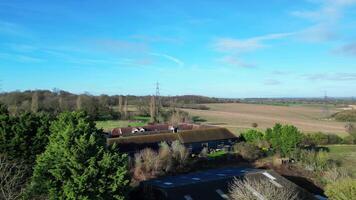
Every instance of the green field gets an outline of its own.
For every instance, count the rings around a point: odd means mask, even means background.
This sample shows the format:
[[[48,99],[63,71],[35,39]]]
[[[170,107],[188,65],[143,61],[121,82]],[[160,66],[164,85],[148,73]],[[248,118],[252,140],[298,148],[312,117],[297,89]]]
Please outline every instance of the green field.
[[[141,116],[136,116],[132,118],[134,119],[132,120],[114,120],[100,121],[96,121],[96,124],[97,128],[101,128],[105,130],[105,131],[109,131],[115,128],[121,127],[125,127],[132,126],[132,127],[137,126],[142,126],[147,125],[150,119],[149,117]]]
[[[356,145],[330,145],[326,146],[328,147],[330,151],[329,153],[332,159],[340,162],[341,163],[341,167],[343,167],[349,171],[355,178],[356,174],[356,167],[355,169],[356,163]]]

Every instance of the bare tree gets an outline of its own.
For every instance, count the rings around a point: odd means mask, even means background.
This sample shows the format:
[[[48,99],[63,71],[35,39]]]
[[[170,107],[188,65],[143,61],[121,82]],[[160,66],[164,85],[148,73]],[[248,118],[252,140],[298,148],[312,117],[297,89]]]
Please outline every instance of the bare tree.
[[[83,99],[82,95],[78,95],[77,98],[76,102],[76,106],[77,110],[81,110],[82,108],[82,100],[83,102],[82,97]]]
[[[13,200],[20,199],[21,195],[25,192],[24,191],[26,180],[26,167],[24,167],[23,163],[14,162],[9,160],[3,156],[0,156],[0,199],[9,200]]]
[[[262,179],[254,179],[249,177],[243,180],[235,178],[229,189],[229,195],[232,200],[288,200],[295,200],[299,199],[298,196],[298,192],[291,187],[278,187],[266,180]]]
[[[38,92],[34,92],[32,96],[31,105],[31,111],[35,113],[38,112],[39,105],[39,101]]]
[[[150,112],[151,122],[155,122],[156,120],[156,109],[155,96],[151,96],[150,105]]]
[[[127,119],[128,117],[128,98],[126,95],[124,103],[124,107],[123,111],[124,113],[124,118]]]
[[[118,101],[118,108],[120,113],[124,112],[123,111],[123,99],[121,95],[120,94]]]

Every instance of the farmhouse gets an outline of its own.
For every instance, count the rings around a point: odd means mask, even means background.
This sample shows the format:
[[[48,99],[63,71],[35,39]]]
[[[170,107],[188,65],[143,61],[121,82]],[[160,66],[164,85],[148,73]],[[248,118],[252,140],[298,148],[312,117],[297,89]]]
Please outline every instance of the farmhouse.
[[[153,179],[147,181],[141,182],[140,186],[141,192],[139,194],[143,196],[138,197],[138,199],[151,200],[195,200],[199,199],[220,200],[228,199],[229,186],[235,178],[242,179],[247,177],[256,180],[267,180],[272,185],[270,186],[280,188],[287,187],[291,190],[297,191],[299,199],[308,200],[318,199],[310,193],[271,170],[267,170],[244,168],[225,168],[223,169],[216,169],[175,176]],[[251,187],[250,192],[257,197],[255,199],[265,199],[256,188]]]
[[[118,144],[122,152],[134,153],[145,148],[158,149],[159,143],[164,141],[168,143],[178,140],[188,148],[192,153],[196,153],[200,152],[203,148],[214,149],[229,149],[238,139],[238,137],[225,128],[215,127],[196,127],[189,130],[189,126],[185,126],[186,130],[178,129],[178,132],[174,132],[162,131],[146,134],[147,133],[130,134],[128,133],[124,136],[118,137],[108,138],[108,144],[110,145],[115,143]]]

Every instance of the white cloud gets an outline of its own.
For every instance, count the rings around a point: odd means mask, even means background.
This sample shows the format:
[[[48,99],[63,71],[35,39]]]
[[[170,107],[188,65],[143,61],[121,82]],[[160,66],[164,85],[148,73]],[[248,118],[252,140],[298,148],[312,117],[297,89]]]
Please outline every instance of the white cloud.
[[[166,54],[154,53],[150,53],[150,55],[160,57],[162,57],[169,60],[174,62],[179,66],[181,67],[184,66],[184,62],[177,58]]]
[[[311,3],[316,3],[318,6],[318,8],[314,10],[304,10],[294,11],[290,14],[308,20],[315,24],[300,31],[298,35],[301,39],[308,41],[314,42],[318,42],[331,40],[337,38],[337,34],[338,24],[339,20],[344,16],[344,13],[347,8],[356,4],[356,0],[321,0],[315,1],[315,0]]]
[[[324,80],[329,81],[356,81],[356,73],[347,73],[343,72],[345,73],[322,73],[306,74],[302,75],[302,78],[309,80],[316,81]]]
[[[40,58],[30,56],[19,54],[0,53],[0,58],[17,62],[28,63],[36,63],[46,61]]]
[[[230,52],[232,51],[236,53],[240,53],[253,51],[261,48],[266,46],[264,43],[264,41],[284,38],[292,35],[296,33],[291,32],[289,33],[281,33],[269,34],[261,36],[244,39],[224,38],[220,38],[216,40],[214,45],[216,50],[224,52]]]
[[[0,33],[3,34],[17,36],[26,37],[30,36],[30,34],[25,28],[18,24],[10,22],[4,21],[0,21]]]
[[[245,68],[252,68],[257,67],[254,64],[248,63],[245,62],[235,56],[225,56],[218,60],[225,64],[227,64],[231,66]]]
[[[336,53],[345,55],[356,56],[356,42],[352,42],[352,43],[347,44],[335,50]]]
[[[282,83],[280,81],[273,79],[268,79],[264,81],[263,84],[266,85],[279,85]]]

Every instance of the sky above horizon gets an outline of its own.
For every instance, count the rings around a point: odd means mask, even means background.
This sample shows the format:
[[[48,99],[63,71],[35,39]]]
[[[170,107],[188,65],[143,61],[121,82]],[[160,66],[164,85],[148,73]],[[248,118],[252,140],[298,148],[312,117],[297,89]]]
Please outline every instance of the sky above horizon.
[[[356,96],[356,0],[271,0],[267,1],[255,0],[246,1],[240,0],[179,0],[174,1],[158,0],[143,1],[133,0],[91,0],[83,1],[63,0],[59,1],[35,0],[0,0],[0,86],[2,92],[7,91],[35,89],[50,89],[57,88],[75,93],[148,95],[155,93],[155,83],[159,82],[161,95],[176,95],[191,94],[220,97],[242,98],[247,97],[322,97],[325,91],[331,96],[339,97]]]

